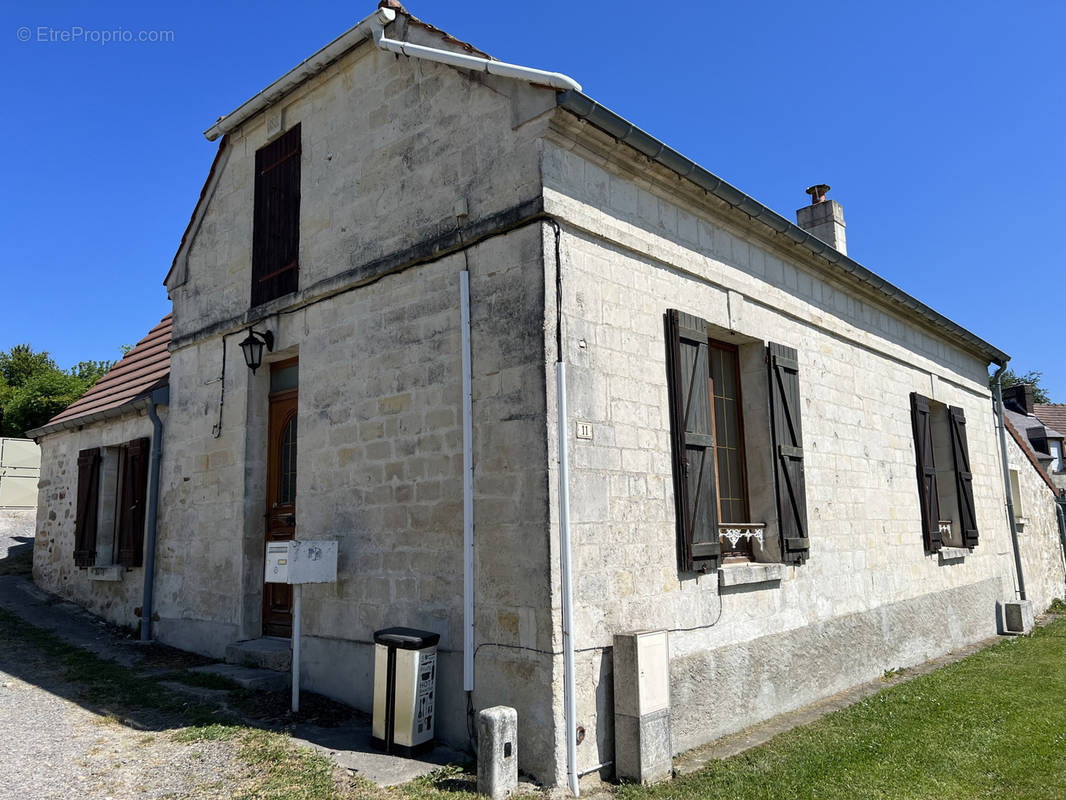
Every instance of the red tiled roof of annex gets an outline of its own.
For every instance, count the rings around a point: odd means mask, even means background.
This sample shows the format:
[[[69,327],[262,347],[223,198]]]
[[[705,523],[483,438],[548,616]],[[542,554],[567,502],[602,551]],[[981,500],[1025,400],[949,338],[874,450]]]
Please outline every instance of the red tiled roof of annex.
[[[1034,404],[1033,411],[1033,415],[1043,424],[1047,427],[1051,428],[1060,433],[1066,434],[1066,404],[1053,403],[1055,404]]]
[[[82,417],[117,408],[154,389],[166,384],[169,378],[170,358],[168,347],[171,341],[172,315],[168,314],[119,361],[84,395],[50,420],[47,425],[74,420]]]

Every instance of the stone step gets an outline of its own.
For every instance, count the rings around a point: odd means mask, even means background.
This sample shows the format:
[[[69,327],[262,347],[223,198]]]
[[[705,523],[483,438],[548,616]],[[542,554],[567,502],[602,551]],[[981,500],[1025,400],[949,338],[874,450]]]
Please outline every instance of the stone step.
[[[291,678],[288,673],[267,669],[252,668],[233,664],[213,664],[190,669],[189,672],[197,672],[217,675],[231,680],[242,688],[263,691],[283,691],[291,686]]]
[[[225,660],[228,664],[286,672],[291,669],[291,640],[275,638],[261,638],[234,642],[226,647]]]

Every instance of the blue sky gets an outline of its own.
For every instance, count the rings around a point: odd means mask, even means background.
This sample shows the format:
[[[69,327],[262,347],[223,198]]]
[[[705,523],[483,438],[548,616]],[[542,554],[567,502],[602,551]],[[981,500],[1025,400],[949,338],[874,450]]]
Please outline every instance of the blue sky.
[[[878,4],[806,2],[648,4],[632,2],[441,3],[425,0],[408,5],[412,13],[505,60],[571,74],[595,98],[788,218],[808,200],[803,188],[824,181],[845,210],[850,256],[1013,356],[1015,371],[1040,370],[1053,399],[1065,403],[1062,228],[1066,215],[1066,60],[1063,56],[1066,4],[1055,0]],[[0,350],[24,341],[51,352],[60,365],[119,357],[119,346],[139,339],[170,307],[162,283],[215,152],[201,131],[374,9],[374,3],[62,3],[45,1],[32,8],[0,10],[0,65],[6,78],[8,163],[2,227]],[[168,42],[100,42],[95,32],[167,31]]]

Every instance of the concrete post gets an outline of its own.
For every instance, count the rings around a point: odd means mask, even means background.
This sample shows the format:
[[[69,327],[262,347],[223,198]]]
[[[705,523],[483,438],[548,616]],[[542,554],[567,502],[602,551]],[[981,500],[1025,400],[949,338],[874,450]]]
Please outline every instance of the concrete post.
[[[482,710],[478,716],[477,792],[497,800],[502,800],[516,791],[518,783],[517,732],[517,710],[501,705]]]

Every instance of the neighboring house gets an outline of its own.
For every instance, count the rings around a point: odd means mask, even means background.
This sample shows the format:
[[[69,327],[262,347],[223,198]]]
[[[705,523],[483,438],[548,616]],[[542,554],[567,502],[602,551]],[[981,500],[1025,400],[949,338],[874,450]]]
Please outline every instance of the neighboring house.
[[[40,448],[30,439],[2,437],[0,441],[0,539],[28,539],[34,536],[40,469]],[[8,553],[7,542],[0,541],[0,558]]]
[[[1043,424],[1033,413],[1032,386],[1016,385],[1003,389],[1004,415],[1008,437],[1008,472],[1013,512],[1023,561],[1023,574],[1029,598],[1036,608],[1046,608],[1055,597],[1062,597],[1066,579],[1063,545],[1066,540],[1066,518],[1059,517],[1055,501],[1059,494],[1051,469],[1056,461],[1050,454],[1054,450],[1061,452],[1063,437],[1061,433]]]
[[[641,630],[670,630],[671,748],[677,752],[996,633],[996,603],[1016,597],[1001,463],[986,370],[1008,356],[845,256],[843,213],[819,185],[796,226],[589,99],[566,77],[500,64],[399,9],[375,13],[210,128],[220,147],[165,283],[173,303],[169,406],[163,424],[153,632],[160,640],[216,656],[255,651],[259,637],[289,637],[291,595],[263,582],[265,541],[293,537],[340,541],[339,581],[303,591],[303,687],[370,709],[373,631],[396,624],[440,633],[437,732],[454,745],[467,743],[469,712],[500,703],[518,708],[520,766],[549,784],[611,762],[614,749],[612,635]],[[141,609],[140,573],[117,570],[118,583],[92,582],[80,534],[92,513],[77,503],[79,454],[151,436],[144,385],[107,419],[79,418],[76,405],[39,432],[45,453],[37,582],[128,625]],[[107,488],[100,477],[96,557],[99,565]],[[241,357],[259,338],[264,363],[252,372]],[[572,653],[576,694],[572,716],[563,697]],[[584,735],[571,762],[566,737],[580,726]],[[1034,596],[1054,596],[1051,576]]]
[[[85,394],[42,427],[30,432],[40,442],[42,455],[33,579],[49,590],[76,600],[91,610],[123,625],[138,625],[144,585],[144,541],[149,509],[149,463],[156,432],[150,414],[165,418],[166,405],[170,360],[171,315],[167,315]]]
[[[1066,447],[1061,439],[1049,438],[1048,444],[1051,461],[1048,466],[1048,471],[1056,487],[1060,492],[1066,489]],[[1032,414],[1043,424],[1048,428],[1057,431],[1066,432],[1066,404],[1034,404],[1032,406]]]
[[[1024,445],[1031,459],[1036,461],[1053,486],[1060,488],[1066,476],[1063,467],[1063,453],[1066,447],[1064,434],[1050,424],[1050,419],[1058,419],[1058,414],[1045,412],[1041,415],[1037,413],[1037,406],[1033,401],[1032,385],[1019,384],[1002,390],[1006,418],[1011,424],[1013,431],[1024,440]]]

